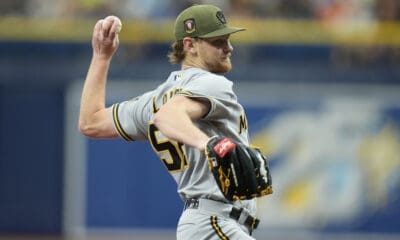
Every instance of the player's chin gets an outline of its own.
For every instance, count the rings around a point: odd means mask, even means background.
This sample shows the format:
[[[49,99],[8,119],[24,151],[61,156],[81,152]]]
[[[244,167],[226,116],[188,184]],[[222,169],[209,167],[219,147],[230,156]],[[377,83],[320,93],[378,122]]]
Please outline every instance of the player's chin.
[[[228,60],[229,61],[224,61],[219,64],[216,66],[215,67],[213,72],[216,73],[220,73],[220,74],[229,72],[230,70],[231,72],[232,66],[232,65],[230,61]]]

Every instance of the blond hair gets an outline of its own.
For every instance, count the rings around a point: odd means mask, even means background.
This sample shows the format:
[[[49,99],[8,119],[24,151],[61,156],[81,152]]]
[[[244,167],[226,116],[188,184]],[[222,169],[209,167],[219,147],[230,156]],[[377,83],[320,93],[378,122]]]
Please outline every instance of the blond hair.
[[[169,62],[172,64],[177,64],[182,63],[182,62],[185,58],[186,54],[184,50],[183,41],[184,40],[178,40],[171,44],[172,52],[171,50],[168,54]]]

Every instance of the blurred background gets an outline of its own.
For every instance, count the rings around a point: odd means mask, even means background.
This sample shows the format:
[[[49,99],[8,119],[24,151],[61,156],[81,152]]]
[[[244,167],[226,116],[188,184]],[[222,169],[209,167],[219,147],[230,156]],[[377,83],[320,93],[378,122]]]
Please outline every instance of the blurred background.
[[[0,5],[0,239],[175,239],[175,228],[183,206],[176,193],[175,183],[146,142],[128,143],[118,140],[91,140],[83,137],[76,131],[81,89],[91,58],[91,32],[96,21],[109,15],[119,16],[123,23],[120,39],[120,47],[113,59],[108,82],[108,104],[128,99],[153,88],[167,78],[170,71],[180,68],[169,64],[166,56],[173,39],[173,21],[181,10],[195,3],[210,3],[222,7],[230,25],[245,27],[247,31],[232,36],[234,69],[226,76],[235,82],[234,88],[246,109],[252,141],[269,154],[275,193],[259,201],[261,224],[255,235],[259,239],[400,239],[400,67],[400,0],[223,0],[217,1],[137,0],[1,0]]]

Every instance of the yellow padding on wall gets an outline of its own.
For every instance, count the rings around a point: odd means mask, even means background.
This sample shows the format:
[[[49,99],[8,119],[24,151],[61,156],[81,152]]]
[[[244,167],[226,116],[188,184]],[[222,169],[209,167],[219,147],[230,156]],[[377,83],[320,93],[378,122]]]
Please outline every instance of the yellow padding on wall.
[[[319,44],[338,45],[385,45],[400,46],[400,22],[381,22],[381,23],[369,21],[345,22],[330,23],[306,20],[283,20],[261,19],[231,19],[230,24],[236,26],[244,27],[248,30],[237,34],[232,37],[233,43],[254,44],[288,44],[311,45]],[[23,41],[53,41],[86,42],[90,41],[93,27],[97,20],[93,19],[35,19],[12,17],[2,17],[0,20],[0,40]],[[173,20],[154,20],[150,21],[138,20],[127,20],[122,19],[123,28],[119,38],[125,43],[169,43],[173,41]]]

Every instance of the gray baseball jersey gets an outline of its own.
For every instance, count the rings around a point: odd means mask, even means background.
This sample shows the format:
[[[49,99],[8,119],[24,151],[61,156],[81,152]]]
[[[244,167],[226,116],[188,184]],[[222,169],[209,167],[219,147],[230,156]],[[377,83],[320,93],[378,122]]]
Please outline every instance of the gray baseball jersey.
[[[182,199],[199,198],[206,198],[221,201],[226,201],[218,187],[210,170],[204,153],[195,148],[167,139],[152,123],[153,116],[163,104],[175,95],[182,95],[209,103],[211,107],[209,113],[201,119],[195,122],[196,126],[209,136],[218,135],[228,137],[238,142],[245,144],[249,143],[247,119],[243,107],[237,102],[237,97],[233,91],[233,83],[221,75],[216,75],[198,68],[191,68],[184,70],[172,72],[167,80],[155,89],[131,100],[113,104],[113,119],[115,128],[120,136],[127,141],[140,140],[148,140],[177,183],[179,195]],[[241,201],[240,205],[246,208],[253,214],[255,213],[255,199],[251,200]]]

